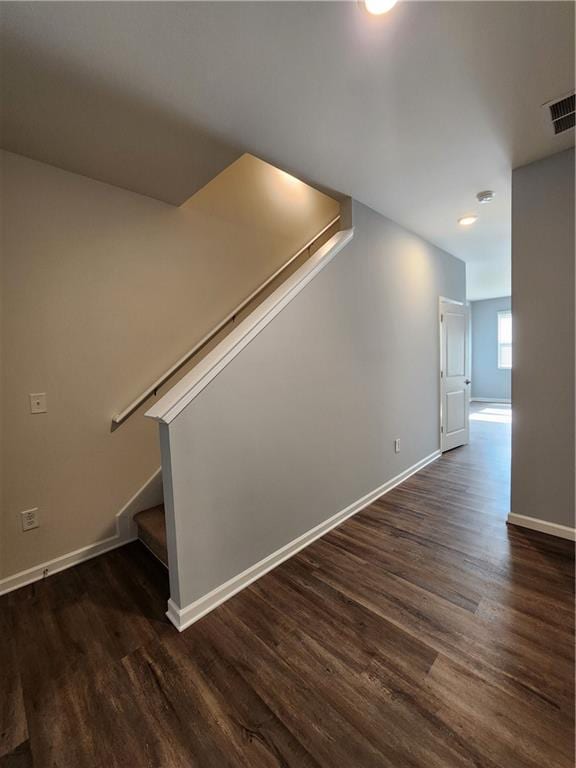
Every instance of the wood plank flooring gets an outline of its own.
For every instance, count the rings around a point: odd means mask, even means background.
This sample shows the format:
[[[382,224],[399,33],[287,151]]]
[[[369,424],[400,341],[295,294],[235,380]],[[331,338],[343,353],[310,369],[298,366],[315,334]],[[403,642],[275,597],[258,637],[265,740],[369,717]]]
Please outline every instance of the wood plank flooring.
[[[509,425],[491,421],[493,406],[475,407],[471,445],[451,452],[179,635],[164,618],[168,588],[166,571],[138,542],[0,598],[0,768],[225,768],[229,767],[363,768],[574,768],[573,554],[569,543],[504,525],[508,504]]]

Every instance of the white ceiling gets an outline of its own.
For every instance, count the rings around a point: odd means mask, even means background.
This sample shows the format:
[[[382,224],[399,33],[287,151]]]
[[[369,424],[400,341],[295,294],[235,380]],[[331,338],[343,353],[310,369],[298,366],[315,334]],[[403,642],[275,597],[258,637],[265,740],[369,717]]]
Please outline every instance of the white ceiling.
[[[167,115],[178,129],[155,143],[156,156],[166,158],[163,166],[185,168],[186,145],[181,136],[200,132],[226,147],[247,150],[316,183],[349,194],[468,262],[469,299],[486,298],[510,293],[510,169],[573,145],[573,135],[553,137],[540,105],[574,88],[574,5],[570,2],[400,2],[387,16],[371,17],[358,2],[156,3],[2,3],[2,31],[14,78],[4,67],[7,86],[3,108],[6,117],[5,146],[59,164],[76,169],[72,154],[98,147],[98,161],[103,168],[112,151],[97,145],[108,124],[121,133],[122,100],[145,105],[149,117],[125,128],[132,144],[143,144],[148,125]],[[91,133],[79,140],[80,120],[74,113],[81,103],[84,116],[96,102],[99,115],[90,117]],[[496,191],[495,202],[479,207],[474,195],[485,188]],[[458,227],[456,218],[472,211],[481,216],[469,230]],[[116,151],[115,168],[122,168],[131,153]],[[66,123],[75,125],[75,136],[67,136]],[[225,164],[228,151],[222,148],[220,162]],[[97,87],[98,99],[86,97]],[[115,98],[104,99],[106,88]]]

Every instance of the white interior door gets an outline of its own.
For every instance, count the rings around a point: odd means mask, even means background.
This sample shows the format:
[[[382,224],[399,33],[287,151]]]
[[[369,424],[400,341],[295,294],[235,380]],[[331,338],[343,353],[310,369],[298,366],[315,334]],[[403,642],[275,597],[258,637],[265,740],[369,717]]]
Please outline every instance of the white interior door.
[[[441,448],[443,452],[468,443],[469,439],[469,389],[470,381],[467,376],[468,338],[468,310],[464,304],[441,299],[440,304],[441,352],[440,388],[441,392]]]

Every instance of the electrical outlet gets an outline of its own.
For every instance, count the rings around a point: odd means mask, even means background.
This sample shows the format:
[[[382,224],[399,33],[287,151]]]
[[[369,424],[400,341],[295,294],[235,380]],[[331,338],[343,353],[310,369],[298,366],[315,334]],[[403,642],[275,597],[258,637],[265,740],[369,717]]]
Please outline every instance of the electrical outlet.
[[[30,403],[30,411],[32,414],[45,413],[47,412],[47,400],[46,393],[35,393],[29,395]]]
[[[39,527],[38,516],[38,508],[34,508],[20,512],[22,526],[22,530],[27,531]]]
[[[394,450],[396,454],[400,453],[400,439],[395,439],[394,442]]]

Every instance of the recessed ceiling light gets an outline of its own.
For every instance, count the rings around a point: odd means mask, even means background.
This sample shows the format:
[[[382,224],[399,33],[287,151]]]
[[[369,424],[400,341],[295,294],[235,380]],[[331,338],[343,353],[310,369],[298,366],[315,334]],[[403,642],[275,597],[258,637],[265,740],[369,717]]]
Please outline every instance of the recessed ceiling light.
[[[490,202],[494,199],[495,195],[494,191],[489,190],[485,190],[480,192],[476,194],[477,199],[480,204],[485,204]]]
[[[380,15],[385,13],[392,9],[396,4],[398,0],[364,0],[365,7],[368,12],[374,15]]]
[[[469,226],[473,224],[477,221],[478,217],[474,215],[468,215],[458,219],[458,223],[462,226]]]

